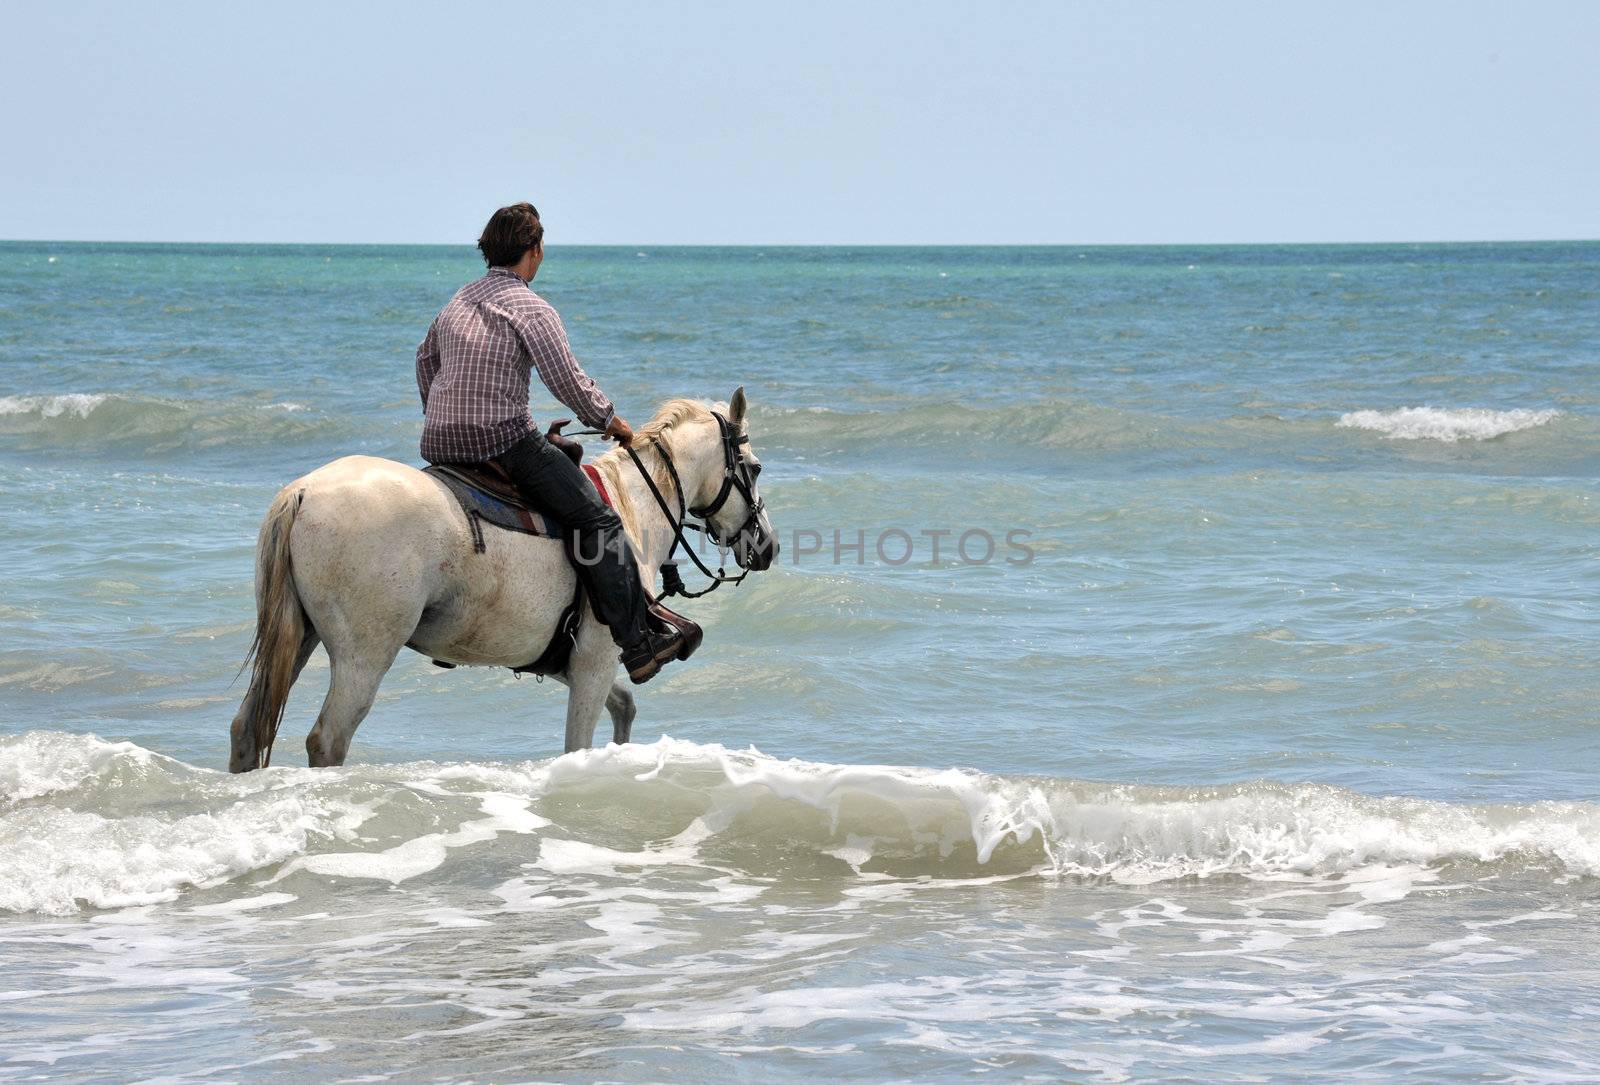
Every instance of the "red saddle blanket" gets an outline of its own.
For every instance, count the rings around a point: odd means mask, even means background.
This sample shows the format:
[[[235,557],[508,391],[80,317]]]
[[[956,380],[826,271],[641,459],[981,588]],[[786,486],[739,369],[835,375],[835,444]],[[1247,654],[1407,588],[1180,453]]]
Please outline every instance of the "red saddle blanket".
[[[582,469],[598,493],[603,502],[609,507],[614,507],[611,497],[597,468],[590,464],[581,464]]]

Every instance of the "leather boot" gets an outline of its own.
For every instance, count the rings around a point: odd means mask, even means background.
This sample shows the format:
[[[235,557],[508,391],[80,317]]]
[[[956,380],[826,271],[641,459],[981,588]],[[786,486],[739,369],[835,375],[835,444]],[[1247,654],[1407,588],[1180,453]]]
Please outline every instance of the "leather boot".
[[[655,676],[667,662],[680,658],[683,650],[683,636],[675,628],[669,631],[657,629],[649,632],[633,644],[622,650],[621,661],[628,671],[631,683],[642,684]]]

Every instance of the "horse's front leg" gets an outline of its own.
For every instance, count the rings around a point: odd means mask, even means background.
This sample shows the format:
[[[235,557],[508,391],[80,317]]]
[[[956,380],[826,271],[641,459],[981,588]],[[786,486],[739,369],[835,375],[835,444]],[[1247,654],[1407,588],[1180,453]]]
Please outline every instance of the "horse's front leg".
[[[605,700],[604,705],[611,717],[613,728],[612,741],[617,744],[625,744],[631,740],[631,729],[637,713],[635,697],[628,683],[619,677],[614,679],[609,693]],[[555,680],[570,688],[571,682],[566,674],[550,676]]]
[[[570,658],[567,676],[569,691],[566,725],[565,749],[567,753],[590,747],[601,710],[610,698],[617,669],[619,654],[608,629],[596,621],[591,614],[586,615]]]

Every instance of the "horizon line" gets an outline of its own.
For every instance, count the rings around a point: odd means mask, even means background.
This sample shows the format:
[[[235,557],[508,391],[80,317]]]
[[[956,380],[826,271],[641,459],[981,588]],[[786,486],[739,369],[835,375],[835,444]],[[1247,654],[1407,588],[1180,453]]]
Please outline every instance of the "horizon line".
[[[919,249],[1044,248],[1175,248],[1306,247],[1522,244],[1585,244],[1600,241],[1600,237],[1528,237],[1520,238],[1473,238],[1451,239],[1243,241],[1037,242],[690,242],[561,242],[555,248],[714,249]],[[52,245],[135,245],[260,246],[342,248],[404,247],[475,250],[474,242],[193,240],[189,239],[72,239],[20,237],[0,239],[0,245],[29,244]]]

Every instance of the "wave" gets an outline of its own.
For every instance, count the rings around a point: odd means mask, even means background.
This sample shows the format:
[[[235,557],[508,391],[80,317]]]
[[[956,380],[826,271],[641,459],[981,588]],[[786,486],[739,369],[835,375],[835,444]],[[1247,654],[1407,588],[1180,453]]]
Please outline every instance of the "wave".
[[[1398,864],[1474,863],[1584,877],[1600,876],[1600,804],[1565,802],[1477,806],[1362,794],[1330,786],[1260,782],[1217,787],[1156,787],[989,775],[967,770],[813,763],[675,740],[594,750],[519,765],[415,763],[322,770],[279,768],[238,776],[192,766],[128,743],[60,732],[40,731],[0,739],[0,910],[52,913],[156,903],[258,872],[273,882],[291,877],[410,879],[442,866],[453,849],[487,842],[504,833],[539,836],[539,867],[626,877],[644,867],[708,868],[762,877],[891,877],[934,879],[1029,875],[1089,877],[1141,884],[1181,878],[1327,876]]]
[[[955,402],[913,401],[876,410],[844,410],[826,407],[758,409],[751,429],[757,443],[823,453],[863,447],[927,446],[959,448],[977,454],[992,454],[1011,445],[1060,451],[1115,451],[1133,448],[1191,447],[1227,439],[1238,431],[1236,422],[1164,417],[1088,403],[1047,402],[1027,403],[1025,409]]]
[[[1250,446],[1254,442],[1296,432],[1280,421],[1175,419],[1083,403],[1045,403],[1029,406],[1025,431],[1014,407],[913,400],[882,411],[825,408],[773,409],[761,413],[755,423],[755,438],[759,446],[792,450],[808,458],[905,447],[1005,455],[1008,448],[1030,458],[1040,452],[1079,455],[1126,451]],[[117,447],[155,456],[227,446],[246,447],[302,442],[318,444],[329,456],[353,450],[364,441],[392,442],[409,451],[420,423],[407,400],[403,411],[375,410],[354,414],[315,409],[302,402],[262,402],[245,399],[185,400],[106,393],[0,396],[0,440],[25,449]]]
[[[1040,460],[1145,454],[1189,464],[1195,452],[1257,454],[1281,461],[1328,443],[1332,433],[1325,413],[1284,415],[1263,411],[1226,417],[1168,415],[1084,401],[1054,400],[1005,405],[913,397],[875,403],[869,410],[819,407],[757,409],[752,428],[757,447],[785,450],[806,462],[913,449],[981,459]],[[182,400],[126,394],[78,393],[0,396],[0,439],[18,448],[129,448],[155,456],[225,447],[312,443],[328,457],[361,448],[380,452],[385,445],[410,454],[420,422],[410,401],[377,404],[354,413],[290,400],[267,402],[246,398]],[[1356,411],[1340,415],[1335,427],[1369,430],[1396,439],[1484,440],[1545,425],[1563,415],[1559,410],[1440,409],[1414,406],[1393,411]],[[1593,426],[1564,426],[1563,438],[1592,436]]]
[[[15,395],[0,397],[0,436],[27,448],[115,446],[130,445],[151,454],[235,444],[255,445],[314,440],[339,448],[350,444],[351,426],[329,414],[311,411],[306,404],[288,401],[263,403],[238,400],[187,401],[104,393],[69,393],[48,395]]]
[[[49,396],[0,396],[0,415],[26,415],[35,414],[44,419],[50,419],[70,415],[81,419],[86,418],[109,397],[103,394],[73,393]]]
[[[1264,410],[1221,417],[1164,414],[1092,403],[1055,400],[1027,403],[1023,407],[914,400],[873,410],[845,410],[822,407],[757,410],[752,430],[758,446],[788,449],[823,460],[830,456],[904,447],[944,449],[970,457],[990,458],[1010,454],[1024,458],[1139,454],[1180,455],[1185,464],[1195,452],[1256,454],[1283,462],[1309,453],[1348,451],[1347,440],[1332,441],[1338,428],[1371,430],[1397,439],[1485,440],[1563,420],[1562,439],[1593,437],[1593,426],[1566,427],[1568,416],[1557,410],[1440,409],[1425,407],[1343,413],[1331,424],[1327,412],[1304,408],[1282,414]]]
[[[1364,429],[1380,433],[1389,439],[1455,442],[1462,440],[1488,440],[1546,424],[1562,413],[1552,409],[1526,409],[1496,410],[1484,408],[1443,409],[1423,406],[1402,408],[1390,411],[1363,410],[1343,414],[1337,423],[1340,427]]]

